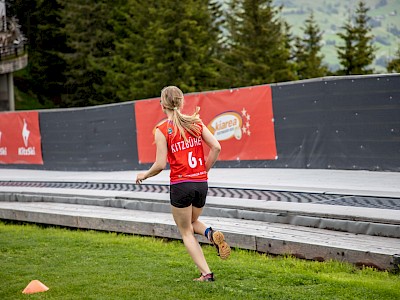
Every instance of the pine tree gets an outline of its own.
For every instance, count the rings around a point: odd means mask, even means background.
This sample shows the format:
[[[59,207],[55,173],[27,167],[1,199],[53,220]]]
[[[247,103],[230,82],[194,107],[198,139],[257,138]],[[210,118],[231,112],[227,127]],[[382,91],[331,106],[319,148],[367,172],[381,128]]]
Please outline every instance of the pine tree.
[[[322,62],[324,56],[320,54],[321,48],[322,33],[314,18],[314,14],[312,12],[309,17],[305,22],[305,27],[303,28],[304,34],[304,38],[297,37],[295,40],[295,57],[297,73],[299,79],[304,79],[320,77],[325,76],[328,72],[328,68]]]
[[[110,63],[110,67],[104,79],[106,85],[114,83],[116,98],[130,100],[148,98],[158,96],[162,87],[173,84],[179,86],[183,91],[188,92],[212,89],[216,87],[218,82],[218,73],[214,61],[218,51],[220,4],[216,1],[175,1],[177,2],[152,0],[148,1],[140,0],[128,0],[117,10],[112,22],[116,34],[115,51]]]
[[[367,14],[369,10],[363,1],[360,1],[356,10],[356,16],[354,22],[354,26],[351,17],[342,28],[345,30],[337,35],[344,41],[344,45],[337,47],[338,58],[343,68],[337,72],[339,74],[351,75],[358,74],[369,74],[373,72],[373,70],[367,68],[372,63],[375,57],[376,47],[372,45],[373,36],[370,34],[371,28],[368,24],[369,18]]]
[[[32,15],[37,8],[37,1],[13,0],[6,0],[6,11],[7,17],[15,16],[17,17],[23,33],[30,39],[33,35],[32,31],[36,28],[36,20],[32,21]]]
[[[298,80],[298,76],[296,74],[296,66],[293,60],[292,49],[292,45],[295,40],[291,31],[291,27],[287,21],[281,20],[282,29],[282,33],[283,49],[281,55],[281,60],[274,61],[275,77],[275,82],[280,82]]]
[[[272,0],[231,0],[229,3],[229,11],[226,16],[227,20],[227,28],[229,41],[226,47],[226,54],[224,60],[223,74],[225,83],[229,86],[243,86],[291,80],[295,78],[289,61],[290,57],[290,52],[288,48],[288,35],[286,31],[285,23],[279,18],[280,8],[273,7]]]
[[[208,89],[219,89],[222,87],[221,82],[221,70],[220,68],[224,51],[224,44],[226,37],[223,33],[222,30],[226,22],[222,6],[222,2],[218,0],[210,0],[208,6],[211,22],[209,30],[209,36],[213,37],[212,49],[212,53],[210,54],[213,67],[213,76],[208,81]]]
[[[60,104],[62,95],[64,90],[65,78],[63,73],[66,67],[66,62],[59,53],[66,51],[66,40],[65,36],[61,31],[60,12],[62,8],[59,4],[57,0],[40,0],[37,9],[34,13],[35,20],[38,20],[37,29],[37,33],[31,45],[31,50],[29,54],[29,72],[32,79],[32,83],[35,91],[40,101],[43,96],[48,99],[56,105]],[[44,102],[42,98],[42,103]]]
[[[115,36],[114,44],[115,48],[112,54],[103,58],[102,60],[106,68],[106,72],[103,78],[103,90],[107,90],[113,94],[116,102],[147,98],[151,95],[144,87],[144,81],[149,80],[145,76],[146,65],[144,59],[145,51],[147,43],[144,33],[145,29],[149,27],[150,21],[148,17],[151,3],[145,0],[125,0],[119,1],[119,5],[115,7],[110,23],[113,29]]]
[[[400,73],[400,44],[394,58],[390,61],[388,62],[387,67],[387,71],[390,73]]]
[[[213,60],[218,38],[213,28],[213,20],[209,8],[209,1],[201,1],[191,0],[185,1],[155,0],[149,2],[148,25],[144,32],[146,43],[144,52],[143,86],[147,96],[157,96],[162,88],[167,85],[177,85],[185,92],[191,92],[211,89],[218,75]]]
[[[225,38],[223,33],[222,32],[221,28],[224,26],[225,22],[224,14],[221,1],[217,0],[210,0],[208,5],[208,9],[210,14],[211,19],[210,34],[212,34],[216,38],[219,43],[215,47],[217,51],[221,50],[220,44]]]
[[[118,1],[111,2],[104,0],[100,1],[88,0],[59,0],[64,6],[62,13],[62,23],[65,25],[64,32],[67,38],[67,46],[71,50],[63,55],[67,63],[67,67],[65,73],[67,79],[66,84],[66,93],[63,98],[64,106],[84,106],[115,102],[116,98],[112,91],[106,88],[103,80],[107,73],[107,64],[105,64],[105,60],[112,57],[115,47],[114,48],[115,35],[111,23],[114,7],[118,5]]]
[[[45,0],[27,1],[15,0],[13,1],[7,1],[7,15],[17,17],[21,26],[22,31],[26,36],[28,40],[28,50],[29,54],[27,71],[23,77],[16,76],[16,85],[21,87],[25,92],[33,92],[37,97],[40,103],[43,104],[48,100],[58,105],[60,102],[60,97],[62,93],[65,80],[63,73],[66,65],[64,60],[58,53],[65,52],[66,46],[65,36],[61,31],[60,12],[62,8],[57,0]]]

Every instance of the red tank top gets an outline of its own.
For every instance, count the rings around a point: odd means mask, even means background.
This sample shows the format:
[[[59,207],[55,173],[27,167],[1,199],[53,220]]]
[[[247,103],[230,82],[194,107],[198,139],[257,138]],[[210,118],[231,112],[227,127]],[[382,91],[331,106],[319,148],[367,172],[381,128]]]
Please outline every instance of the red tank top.
[[[186,132],[187,142],[181,136],[178,129],[173,125],[172,121],[167,120],[157,127],[164,135],[167,141],[168,153],[168,161],[170,165],[170,180],[171,184],[183,182],[202,182],[207,181],[207,172],[205,168],[204,154],[201,135],[202,131],[202,125],[201,128],[200,137],[195,137]],[[177,131],[175,135],[175,131]]]

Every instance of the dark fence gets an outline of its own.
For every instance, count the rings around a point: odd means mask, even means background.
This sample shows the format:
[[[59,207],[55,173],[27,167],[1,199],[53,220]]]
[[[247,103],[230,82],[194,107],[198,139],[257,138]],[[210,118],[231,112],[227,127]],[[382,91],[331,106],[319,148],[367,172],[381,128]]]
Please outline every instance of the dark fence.
[[[0,46],[0,62],[6,60],[13,59],[20,56],[24,55],[27,51],[26,50],[27,45],[23,42],[19,42],[18,44],[14,44],[5,46]]]
[[[248,166],[286,168],[351,169],[400,171],[400,74],[395,75],[365,76],[320,79],[286,84],[277,84],[272,87],[278,160],[271,161],[244,163]]]
[[[139,168],[137,154],[134,106],[131,102],[118,105],[107,105],[84,109],[53,111],[40,113],[40,124],[42,139],[42,147],[44,164],[43,169],[96,171],[105,170],[126,170]]]
[[[333,77],[271,85],[272,89],[275,130],[278,159],[269,161],[232,161],[218,162],[216,167],[230,167],[243,168],[252,167],[332,169],[372,170],[400,172],[400,74],[383,75],[342,77]],[[39,111],[44,165],[3,165],[2,168],[19,168],[80,171],[107,171],[144,169],[150,166],[138,164],[134,107],[133,102],[102,106],[80,109]]]

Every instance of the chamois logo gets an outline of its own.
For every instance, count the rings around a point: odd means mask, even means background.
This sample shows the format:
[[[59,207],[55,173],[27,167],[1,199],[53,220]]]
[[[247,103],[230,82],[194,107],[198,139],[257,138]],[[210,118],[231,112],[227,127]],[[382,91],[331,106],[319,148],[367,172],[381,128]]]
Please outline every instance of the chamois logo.
[[[1,130],[0,132],[0,156],[7,156],[7,147],[3,147],[1,146],[2,142],[2,134],[3,134]]]
[[[23,119],[24,125],[23,124],[22,135],[25,147],[19,147],[18,150],[18,155],[25,156],[35,156],[36,154],[35,147],[28,147],[29,138],[30,134],[30,130],[28,129],[28,125],[25,119]]]
[[[24,123],[22,131],[22,135],[24,142],[25,147],[28,147],[28,144],[30,132],[27,127],[27,124],[25,119],[23,119]]]

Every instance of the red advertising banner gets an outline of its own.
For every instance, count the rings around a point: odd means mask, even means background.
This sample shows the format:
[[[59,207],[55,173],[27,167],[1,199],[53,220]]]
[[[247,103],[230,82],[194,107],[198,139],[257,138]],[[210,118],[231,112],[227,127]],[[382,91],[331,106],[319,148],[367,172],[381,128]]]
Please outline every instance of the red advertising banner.
[[[220,142],[222,150],[218,160],[275,160],[277,155],[275,139],[271,88],[267,86],[259,86],[245,88],[185,95],[185,103],[182,113],[192,114],[196,106],[201,107],[200,116],[203,122]],[[154,132],[156,125],[166,119],[166,115],[162,112],[158,98],[135,102],[135,109],[139,163],[147,163],[154,162],[155,156]]]
[[[0,113],[0,163],[5,164],[43,164],[41,145],[41,138],[39,124],[38,112],[20,112],[16,113]]]

